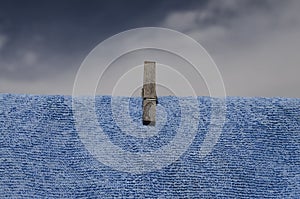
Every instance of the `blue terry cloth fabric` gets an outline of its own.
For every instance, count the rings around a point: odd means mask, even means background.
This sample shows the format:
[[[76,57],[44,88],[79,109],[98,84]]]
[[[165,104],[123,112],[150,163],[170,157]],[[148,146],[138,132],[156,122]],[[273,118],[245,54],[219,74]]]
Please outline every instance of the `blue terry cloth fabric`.
[[[0,198],[7,198],[300,198],[300,99],[272,98],[245,98],[231,97],[226,99],[226,112],[225,119],[218,133],[218,110],[213,109],[213,98],[205,97],[197,97],[198,107],[187,110],[198,122],[192,119],[182,120],[185,110],[178,108],[182,105],[178,97],[162,97],[158,98],[157,123],[156,127],[144,127],[141,122],[142,110],[142,100],[138,98],[117,98],[116,103],[118,108],[113,111],[112,104],[113,98],[106,96],[96,97],[95,110],[98,128],[103,130],[104,135],[91,128],[85,132],[77,126],[70,96],[44,96],[0,94]],[[174,156],[174,160],[164,154],[165,146],[171,145],[183,126],[183,136],[167,155]],[[196,134],[184,130],[196,125]],[[216,125],[212,125],[212,111],[217,111],[215,119]],[[201,148],[205,142],[211,144],[212,148]],[[205,139],[211,128],[213,137]],[[121,114],[128,110],[129,117]],[[93,123],[86,119],[86,126]],[[163,148],[163,153],[155,153]],[[146,168],[141,173],[138,168]],[[117,149],[122,152],[111,153]],[[114,155],[111,160],[107,154]],[[84,107],[80,111],[84,114]],[[128,104],[121,102],[125,100]]]

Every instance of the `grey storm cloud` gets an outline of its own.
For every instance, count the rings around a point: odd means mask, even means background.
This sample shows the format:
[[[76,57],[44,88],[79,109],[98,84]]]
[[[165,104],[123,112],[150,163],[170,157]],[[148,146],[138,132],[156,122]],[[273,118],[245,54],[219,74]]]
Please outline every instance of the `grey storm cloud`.
[[[171,12],[178,12],[197,8],[201,10],[208,4],[206,1],[189,1],[185,2],[181,1],[82,1],[67,1],[2,1],[0,8],[0,36],[0,45],[3,49],[1,53],[1,71],[0,76],[23,80],[35,78],[43,78],[48,75],[55,75],[56,72],[61,73],[61,70],[75,69],[89,51],[98,43],[108,37],[121,31],[136,27],[145,26],[157,26]],[[220,9],[214,11],[213,15],[200,22],[202,26],[217,23],[219,19],[229,18],[235,15],[236,10],[230,10]],[[266,6],[265,3],[248,1],[254,5]],[[185,24],[177,24],[180,26]]]

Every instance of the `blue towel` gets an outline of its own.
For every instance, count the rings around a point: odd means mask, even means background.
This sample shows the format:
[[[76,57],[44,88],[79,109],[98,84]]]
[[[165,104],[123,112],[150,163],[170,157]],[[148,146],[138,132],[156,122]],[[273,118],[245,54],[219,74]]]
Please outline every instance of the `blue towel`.
[[[196,97],[197,106],[194,99],[173,97],[159,97],[157,111],[157,123],[155,127],[142,125],[142,98],[97,96],[93,105],[95,109],[95,119],[89,109],[86,117],[85,105],[79,103],[76,111],[71,96],[45,96],[0,94],[0,198],[7,198],[300,198],[300,99],[274,98],[249,98],[229,97],[224,100],[225,109],[217,105],[218,99],[207,97]],[[93,124],[97,125],[94,129]]]

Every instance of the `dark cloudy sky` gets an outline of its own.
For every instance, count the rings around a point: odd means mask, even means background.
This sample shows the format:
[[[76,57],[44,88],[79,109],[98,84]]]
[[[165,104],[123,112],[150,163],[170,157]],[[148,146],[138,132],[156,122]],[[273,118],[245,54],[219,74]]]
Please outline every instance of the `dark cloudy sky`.
[[[184,33],[192,37],[205,47],[218,66],[224,80],[227,94],[233,96],[268,96],[300,97],[300,55],[300,1],[260,0],[227,0],[223,1],[213,0],[208,1],[156,0],[137,0],[125,1],[109,0],[105,1],[75,0],[55,0],[51,1],[35,0],[20,1],[14,0],[0,0],[0,93],[64,94],[71,94],[76,73],[81,63],[90,51],[102,41],[109,37],[122,31],[134,28],[152,26],[170,28]]]

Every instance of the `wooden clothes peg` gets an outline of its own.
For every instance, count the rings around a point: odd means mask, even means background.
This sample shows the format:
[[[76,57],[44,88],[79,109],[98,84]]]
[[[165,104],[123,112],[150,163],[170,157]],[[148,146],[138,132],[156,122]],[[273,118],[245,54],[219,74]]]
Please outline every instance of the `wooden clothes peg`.
[[[143,87],[142,91],[143,105],[143,124],[145,125],[149,125],[154,126],[156,121],[156,106],[157,102],[156,85],[156,63],[151,61],[145,61],[144,64],[144,72]]]

